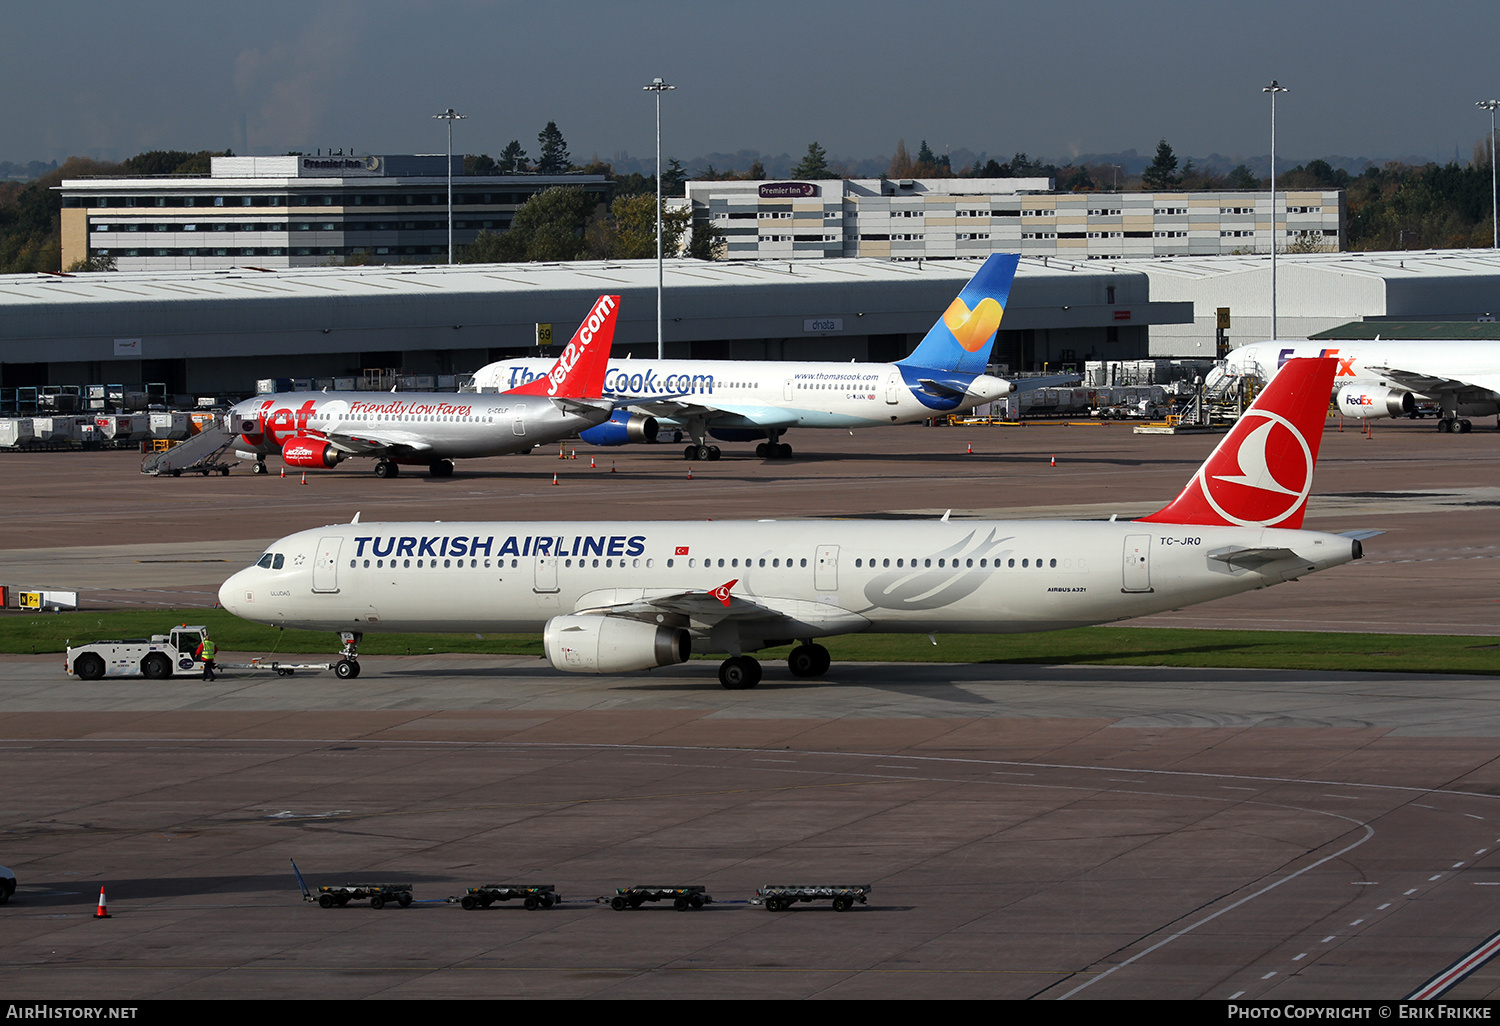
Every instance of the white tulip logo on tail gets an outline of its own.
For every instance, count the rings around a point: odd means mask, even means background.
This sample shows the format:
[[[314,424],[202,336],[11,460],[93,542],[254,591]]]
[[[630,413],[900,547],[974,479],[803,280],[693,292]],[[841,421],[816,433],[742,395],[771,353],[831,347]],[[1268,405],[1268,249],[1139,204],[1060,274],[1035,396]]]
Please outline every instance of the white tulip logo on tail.
[[[1241,526],[1276,526],[1301,508],[1311,489],[1314,459],[1310,446],[1299,430],[1285,417],[1271,411],[1251,409],[1244,416],[1262,418],[1266,422],[1250,430],[1234,453],[1224,452],[1223,459],[1211,460],[1200,469],[1199,476],[1205,497],[1214,510],[1228,522]],[[1239,473],[1211,473],[1211,470],[1228,470],[1226,464],[1232,455]],[[1272,455],[1281,476],[1279,480],[1271,469]]]

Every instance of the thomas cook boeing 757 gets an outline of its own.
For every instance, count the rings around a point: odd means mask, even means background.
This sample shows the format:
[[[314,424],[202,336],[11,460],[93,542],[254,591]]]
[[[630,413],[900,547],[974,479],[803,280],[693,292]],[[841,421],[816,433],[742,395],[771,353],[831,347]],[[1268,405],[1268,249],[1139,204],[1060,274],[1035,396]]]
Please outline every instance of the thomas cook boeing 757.
[[[1177,608],[1290,581],[1361,557],[1360,537],[1301,530],[1336,364],[1332,359],[1290,361],[1170,504],[1137,521],[931,521],[412,523],[351,523],[306,530],[275,542],[258,563],[229,577],[218,594],[223,606],[243,618],[279,626],[341,632],[345,650],[335,669],[344,678],[358,675],[357,646],[365,631],[539,631],[552,666],[568,672],[619,673],[684,662],[694,650],[728,654],[718,674],[724,688],[752,688],[761,678],[761,665],[747,652],[796,641],[787,663],[793,676],[818,676],[829,668],[829,654],[816,638],[859,632],[1012,633],[1105,623]]]
[[[639,397],[607,421],[580,433],[584,442],[608,446],[655,440],[658,429],[677,429],[693,439],[683,453],[688,460],[719,459],[720,449],[707,440],[760,441],[755,455],[771,459],[789,459],[793,449],[780,438],[789,428],[858,428],[909,422],[963,411],[1010,394],[1012,383],[985,372],[1018,264],[1016,254],[992,254],[940,316],[910,356],[891,364],[772,361],[616,360],[609,363],[605,386],[610,392]],[[545,372],[545,360],[515,359],[488,365],[474,374],[473,387],[492,390],[515,388]]]

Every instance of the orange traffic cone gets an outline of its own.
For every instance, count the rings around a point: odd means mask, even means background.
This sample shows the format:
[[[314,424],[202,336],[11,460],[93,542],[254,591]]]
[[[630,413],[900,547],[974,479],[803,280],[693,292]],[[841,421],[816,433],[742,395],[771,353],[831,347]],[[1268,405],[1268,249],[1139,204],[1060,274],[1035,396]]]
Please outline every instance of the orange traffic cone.
[[[1057,466],[1055,454],[1050,457],[1050,466],[1054,468]]]
[[[552,484],[554,486],[560,485],[559,484],[558,474],[554,473]]]
[[[570,457],[573,461],[577,459],[576,447],[570,450],[571,454]]]
[[[614,460],[612,460],[611,469],[610,473],[616,473],[616,464]]]
[[[94,918],[111,918],[110,914],[107,912],[105,890],[104,886],[101,885],[100,894],[98,904]]]
[[[281,471],[280,475],[282,479],[285,479],[285,468],[284,465],[281,469]]]
[[[692,480],[692,469],[689,465],[687,476],[687,480]]]
[[[590,469],[596,469],[596,463],[595,458],[591,456],[590,463]]]
[[[558,460],[563,460],[567,459],[566,447],[560,444],[559,455]]]

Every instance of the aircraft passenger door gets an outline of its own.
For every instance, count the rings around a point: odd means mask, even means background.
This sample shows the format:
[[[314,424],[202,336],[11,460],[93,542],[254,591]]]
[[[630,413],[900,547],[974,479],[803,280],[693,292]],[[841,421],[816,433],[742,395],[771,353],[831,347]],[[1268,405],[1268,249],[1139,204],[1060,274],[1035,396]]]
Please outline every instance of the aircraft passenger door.
[[[837,590],[838,586],[837,574],[839,546],[818,546],[816,554],[815,577],[815,590],[823,592],[832,592]]]
[[[516,436],[524,437],[526,433],[524,415],[517,414],[513,422],[513,431]]]
[[[887,376],[885,400],[887,404],[897,404],[899,401],[900,377],[898,373],[893,371]]]
[[[1123,592],[1149,592],[1153,590],[1150,581],[1150,557],[1151,535],[1130,535],[1125,538],[1123,557]]]
[[[538,593],[554,593],[559,591],[557,559],[550,555],[537,555],[536,559],[534,586],[534,591]]]
[[[338,591],[337,580],[337,567],[340,548],[342,539],[336,535],[320,539],[313,569],[312,591],[316,593],[330,593]]]
[[[784,397],[786,401],[793,401],[795,398],[795,386],[794,379],[789,378],[784,380]]]

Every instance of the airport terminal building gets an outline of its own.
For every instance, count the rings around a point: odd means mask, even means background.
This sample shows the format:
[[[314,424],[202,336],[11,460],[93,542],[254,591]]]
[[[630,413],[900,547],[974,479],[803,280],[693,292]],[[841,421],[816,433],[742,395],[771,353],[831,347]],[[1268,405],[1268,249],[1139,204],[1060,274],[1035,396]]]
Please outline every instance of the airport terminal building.
[[[62,267],[88,256],[109,256],[121,271],[187,270],[232,267],[313,267],[348,263],[407,264],[446,260],[448,238],[447,157],[440,155],[213,157],[209,177],[156,176],[71,179],[61,182]],[[606,202],[612,189],[603,175],[462,175],[462,157],[453,156],[453,239],[455,247],[471,243],[482,230],[507,230],[517,209],[536,193],[558,185],[580,187]]]

